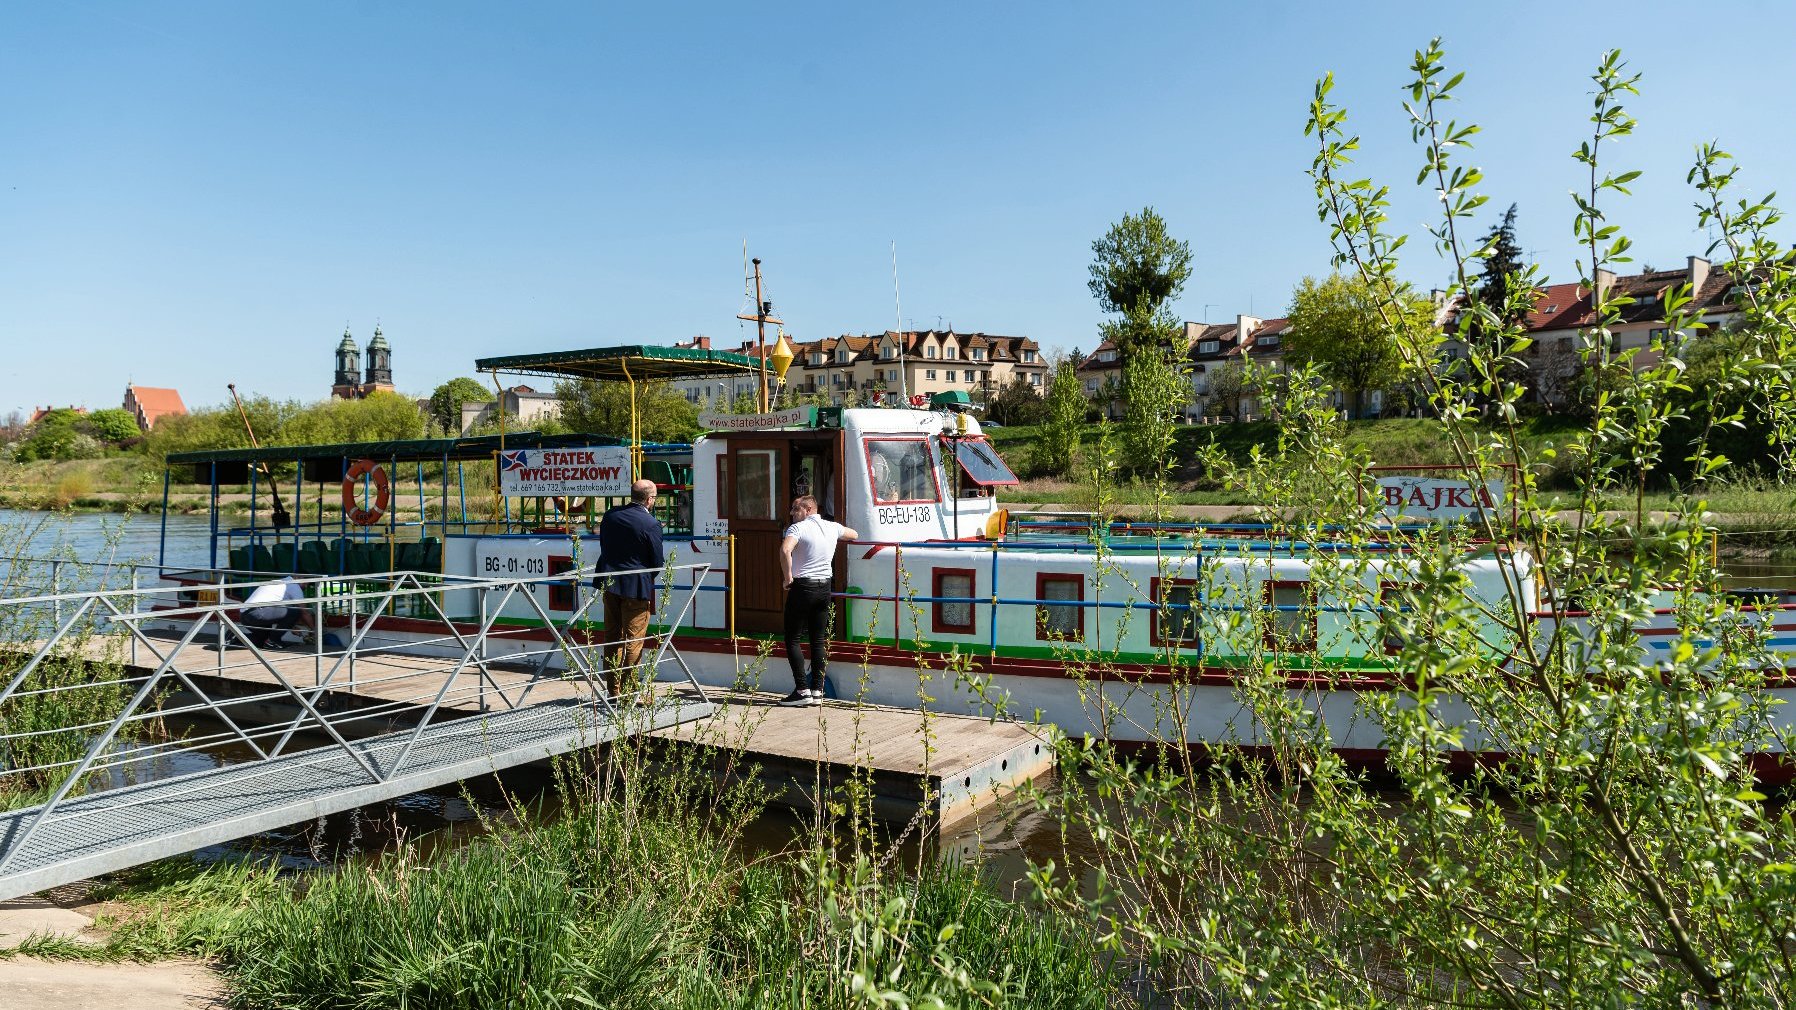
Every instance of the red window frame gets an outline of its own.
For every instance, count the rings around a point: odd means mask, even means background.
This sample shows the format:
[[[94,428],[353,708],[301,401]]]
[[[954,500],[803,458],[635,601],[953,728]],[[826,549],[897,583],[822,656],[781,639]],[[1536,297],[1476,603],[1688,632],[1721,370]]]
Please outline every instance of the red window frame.
[[[870,437],[863,440],[863,451],[865,471],[869,481],[869,488],[876,505],[933,504],[941,501],[941,489],[936,463],[936,455],[932,449],[928,436],[900,436],[896,437]],[[931,498],[886,500],[878,498],[878,490],[871,466],[871,447],[873,442],[912,442],[922,444],[929,461],[928,469],[934,494]]]
[[[1046,608],[1062,604],[1036,604],[1035,639],[1046,641],[1054,640],[1083,641],[1086,607],[1074,607],[1077,626],[1072,632],[1057,636],[1048,630],[1045,622]],[[1046,586],[1052,582],[1070,582],[1076,585],[1078,593],[1074,599],[1081,604],[1085,598],[1084,593],[1085,577],[1078,573],[1037,572],[1035,600],[1048,600],[1045,592]]]
[[[931,606],[932,631],[940,633],[961,634],[977,634],[976,603],[971,601],[977,594],[977,571],[971,568],[932,568],[930,596],[938,598]],[[943,589],[944,577],[965,576],[969,585],[967,608],[968,622],[964,625],[955,625],[946,621],[944,611],[946,605],[939,598],[949,595]]]
[[[1163,587],[1189,587],[1193,590],[1191,604],[1196,605],[1198,596],[1198,580],[1189,578],[1156,578],[1150,580],[1150,601],[1151,605],[1149,626],[1150,643],[1155,646],[1172,646],[1180,648],[1197,648],[1201,646],[1201,633],[1195,626],[1195,611],[1189,610],[1182,612],[1192,623],[1192,638],[1168,638],[1164,633],[1163,619],[1169,614],[1162,607],[1164,600]]]
[[[548,609],[562,611],[573,611],[577,605],[577,595],[574,580],[568,580],[566,584],[550,583],[548,595]],[[574,569],[572,556],[552,555],[547,558],[547,574],[552,576],[566,574]]]
[[[1316,652],[1319,639],[1319,615],[1316,609],[1316,594],[1313,582],[1306,580],[1283,580],[1269,579],[1264,582],[1263,595],[1268,621],[1263,634],[1263,644],[1268,648],[1278,648],[1281,644],[1286,645],[1291,652]],[[1276,631],[1277,612],[1273,610],[1276,589],[1301,588],[1305,590],[1309,614],[1309,635],[1307,640],[1280,644]]]

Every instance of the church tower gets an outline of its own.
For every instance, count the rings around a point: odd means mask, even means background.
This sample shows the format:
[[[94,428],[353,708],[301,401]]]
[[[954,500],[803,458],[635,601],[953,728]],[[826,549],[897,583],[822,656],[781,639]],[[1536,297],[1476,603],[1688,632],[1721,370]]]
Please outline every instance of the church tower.
[[[368,358],[365,383],[360,394],[364,396],[376,391],[393,392],[395,388],[392,379],[390,347],[377,323],[373,337],[368,347]]]
[[[335,353],[336,364],[334,381],[331,394],[334,398],[355,399],[361,395],[361,382],[360,351],[347,327]]]

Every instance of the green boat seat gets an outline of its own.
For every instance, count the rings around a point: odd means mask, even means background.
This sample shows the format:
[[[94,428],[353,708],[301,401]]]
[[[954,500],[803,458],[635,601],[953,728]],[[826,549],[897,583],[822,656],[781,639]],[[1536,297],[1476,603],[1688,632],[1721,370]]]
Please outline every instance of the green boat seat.
[[[275,566],[273,552],[266,546],[257,544],[252,547],[252,571],[272,573],[277,570]]]
[[[276,543],[271,549],[272,566],[271,571],[283,573],[294,573],[297,569],[297,556],[295,545],[290,542]]]
[[[252,569],[253,560],[252,553],[252,545],[245,544],[230,549],[228,553],[228,567],[234,571],[248,571]]]
[[[303,574],[316,576],[321,575],[334,574],[334,559],[329,555],[325,541],[313,540],[300,544],[298,570]]]

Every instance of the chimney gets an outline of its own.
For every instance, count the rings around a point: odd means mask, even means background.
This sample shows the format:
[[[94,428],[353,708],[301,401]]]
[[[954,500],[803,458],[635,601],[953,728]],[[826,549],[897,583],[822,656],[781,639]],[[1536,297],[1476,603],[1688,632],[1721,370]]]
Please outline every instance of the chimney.
[[[1611,270],[1604,268],[1596,268],[1594,277],[1595,291],[1598,297],[1607,298],[1609,290],[1613,287],[1617,275]]]
[[[1698,256],[1690,256],[1687,260],[1687,271],[1692,297],[1698,295],[1706,282],[1709,275],[1711,264],[1706,258]]]
[[[1245,346],[1250,335],[1262,322],[1260,318],[1242,314],[1237,314],[1236,339],[1237,346]]]

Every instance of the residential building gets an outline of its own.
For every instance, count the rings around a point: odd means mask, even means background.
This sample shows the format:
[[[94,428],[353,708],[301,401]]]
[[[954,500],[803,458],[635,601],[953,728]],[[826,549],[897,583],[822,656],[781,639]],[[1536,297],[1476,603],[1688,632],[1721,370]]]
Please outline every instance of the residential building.
[[[34,407],[27,424],[35,424],[51,412],[58,410],[68,410],[80,415],[88,413],[87,408],[72,405],[62,408],[57,408],[53,406]]]
[[[706,377],[671,380],[670,384],[673,389],[694,405],[703,408],[718,404],[728,406],[744,396],[753,397],[758,396],[759,380],[757,373],[747,372]],[[714,347],[711,337],[700,335],[686,341],[673,343],[674,348],[725,351],[742,354],[758,361],[759,350],[756,342],[748,341],[736,347]],[[768,345],[769,355],[775,345]]]
[[[178,391],[172,388],[140,387],[128,382],[123,399],[123,409],[133,414],[141,431],[149,432],[161,417],[186,415],[187,411]]]
[[[508,426],[513,425],[522,430],[559,415],[559,403],[554,393],[539,391],[527,385],[519,385],[502,390],[497,401],[464,402],[461,407],[460,434],[465,434],[477,427],[497,423],[496,409],[502,405]]]
[[[1044,394],[1049,372],[1038,343],[1031,338],[980,333],[959,333],[951,329],[838,336],[790,343],[795,355],[784,379],[783,392],[789,396],[815,397],[833,405],[871,403],[876,395],[897,396],[902,390],[915,398],[953,390],[967,391],[977,403],[1019,377]],[[713,403],[721,396],[727,403],[758,390],[758,374],[673,381],[672,385],[695,404]],[[751,341],[735,348],[718,348],[759,360],[759,347]],[[709,338],[698,337],[674,346],[713,349]]]
[[[1653,346],[1672,347],[1722,327],[1738,316],[1735,281],[1727,272],[1715,269],[1706,258],[1690,256],[1683,269],[1619,275],[1607,270],[1596,271],[1594,287],[1575,282],[1542,286],[1522,326],[1532,342],[1523,355],[1531,400],[1557,404],[1572,395],[1572,381],[1582,366],[1581,335],[1597,324],[1596,292],[1603,292],[1605,298],[1628,297],[1632,303],[1620,307],[1618,321],[1609,328],[1610,355],[1617,358],[1626,354],[1635,370],[1651,367],[1663,354]],[[1663,299],[1666,293],[1688,283],[1692,299],[1685,308],[1703,328],[1673,333],[1664,318]],[[1457,305],[1444,307],[1440,322],[1450,336],[1442,348],[1441,355],[1447,364],[1466,355],[1466,344],[1452,336],[1458,317]]]
[[[1095,404],[1102,402],[1104,408],[1113,420],[1120,415],[1120,406],[1115,397],[1106,395],[1106,389],[1113,390],[1120,382],[1123,363],[1120,350],[1112,341],[1104,340],[1078,364],[1076,371],[1086,396]]]
[[[1045,392],[1049,372],[1038,343],[1029,337],[957,332],[950,328],[945,331],[887,331],[874,335],[846,335],[805,343],[787,376],[787,389],[794,393],[827,397],[831,403],[868,402],[878,392],[896,397],[902,391],[915,398],[956,390],[968,392],[977,404],[1020,377],[1039,392]]]

